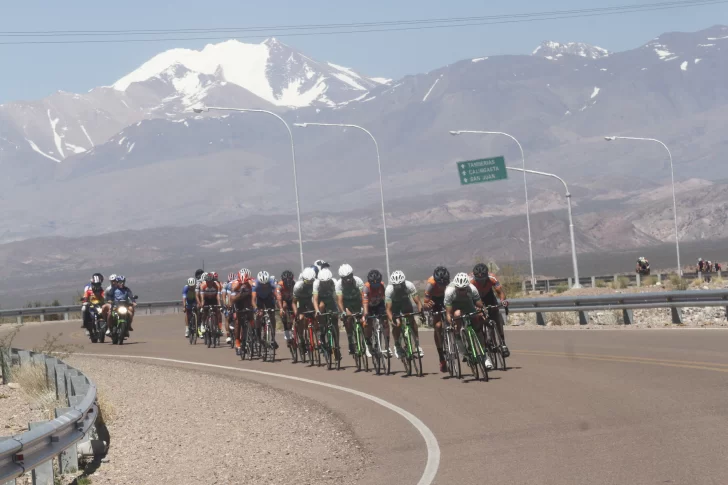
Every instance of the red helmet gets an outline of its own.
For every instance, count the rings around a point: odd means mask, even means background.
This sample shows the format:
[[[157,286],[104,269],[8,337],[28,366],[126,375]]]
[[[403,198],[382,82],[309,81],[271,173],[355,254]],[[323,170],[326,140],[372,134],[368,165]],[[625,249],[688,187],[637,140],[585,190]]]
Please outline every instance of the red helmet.
[[[213,272],[212,274],[213,278],[214,281],[218,281],[219,276],[217,272]]]
[[[229,273],[228,278],[228,282],[235,280],[237,276],[236,273]]]

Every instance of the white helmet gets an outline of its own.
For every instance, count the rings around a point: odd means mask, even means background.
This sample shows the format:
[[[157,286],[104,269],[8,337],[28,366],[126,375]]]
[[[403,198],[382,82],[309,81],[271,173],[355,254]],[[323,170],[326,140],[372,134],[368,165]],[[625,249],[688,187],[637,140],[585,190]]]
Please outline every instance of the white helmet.
[[[239,276],[243,279],[246,277],[250,278],[252,275],[251,271],[250,270],[246,268],[242,268],[239,272]]]
[[[327,266],[327,263],[323,260],[319,259],[314,262],[314,266],[315,266],[320,270],[325,266]]]
[[[189,279],[188,277],[187,284],[189,286],[196,286],[197,282],[197,281],[194,277],[190,277]]]
[[[390,279],[390,283],[393,285],[401,284],[405,282],[406,278],[404,273],[400,270],[396,270],[391,274]]]
[[[338,273],[341,278],[345,278],[352,275],[353,273],[353,269],[350,265],[345,263],[341,265],[338,271]]]
[[[463,288],[467,288],[470,284],[470,279],[466,273],[462,272],[456,275],[453,281],[454,286],[461,289]]]
[[[262,283],[268,283],[270,279],[270,274],[266,271],[260,271],[257,276],[258,281]]]
[[[109,279],[110,282],[115,282],[116,280],[117,275],[116,274],[112,274]]]
[[[309,268],[305,268],[301,274],[301,278],[305,281],[310,282],[316,279],[316,272],[312,269],[314,268],[307,267]]]
[[[698,262],[702,262],[704,260],[702,258],[698,258]]]
[[[324,282],[331,281],[333,277],[333,275],[329,268],[324,268],[319,271],[318,277],[319,281]]]

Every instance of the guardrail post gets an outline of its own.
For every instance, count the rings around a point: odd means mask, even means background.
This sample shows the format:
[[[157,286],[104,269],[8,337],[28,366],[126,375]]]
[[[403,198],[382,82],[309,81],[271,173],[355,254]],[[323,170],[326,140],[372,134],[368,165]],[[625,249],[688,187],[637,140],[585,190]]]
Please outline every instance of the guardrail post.
[[[547,325],[546,324],[544,316],[545,315],[541,312],[537,312],[536,315],[537,324],[543,326]]]
[[[622,312],[623,320],[625,325],[630,325],[634,324],[633,311],[634,310],[628,309],[623,309]]]
[[[697,278],[701,280],[703,280],[702,272],[698,272],[697,274]]]
[[[53,460],[49,460],[32,469],[32,485],[54,485],[54,479]],[[39,422],[33,422],[29,423],[29,429],[31,430],[47,423],[46,421],[41,421]]]
[[[568,288],[573,288],[573,282],[572,277],[568,277],[567,280],[567,284]]]
[[[591,276],[591,288],[595,288],[596,286],[596,280],[595,276]]]
[[[55,386],[55,367],[58,363],[58,359],[51,357],[46,357],[45,360],[46,374],[47,384]]]
[[[78,470],[78,459],[76,447],[75,445],[62,452],[59,458],[59,473],[64,474]],[[71,408],[55,408],[54,412],[56,418],[73,409]]]
[[[7,385],[10,381],[11,368],[12,364],[11,349],[7,347],[0,347],[0,371],[2,374],[2,384]]]
[[[526,293],[526,281],[524,280],[522,280],[522,293]]]
[[[79,376],[80,374],[78,370],[70,368],[67,368],[64,373],[65,383],[67,398],[70,398],[74,394],[72,389],[72,385],[71,381],[72,377]]]
[[[89,386],[88,382],[85,376],[81,375],[71,376],[71,393],[70,393],[72,397],[84,396],[88,392]],[[69,403],[72,405],[74,403]]]
[[[658,273],[657,276],[657,283],[662,283],[662,274]]]
[[[45,320],[45,312],[44,312],[40,314],[40,322],[44,322]]]
[[[20,350],[17,352],[19,359],[21,367],[22,366],[30,364],[31,360],[31,356],[29,351],[24,350]]]
[[[550,281],[548,278],[546,281],[546,292],[549,293],[550,293],[551,289],[550,288]]]
[[[618,276],[616,273],[613,277],[613,278],[614,285],[615,289],[618,281]]]
[[[17,317],[16,322],[18,325],[22,325],[23,323],[23,318],[22,314],[19,314]]]
[[[69,320],[69,312],[64,312],[64,320],[67,321]]]
[[[671,307],[672,321],[673,324],[683,324],[682,312],[681,308],[675,307]]]
[[[64,364],[56,364],[55,367],[55,371],[56,393],[57,399],[63,401],[67,401],[67,393],[65,377],[65,372],[68,367]]]
[[[636,275],[636,285],[637,287],[641,287],[641,276],[638,272]]]

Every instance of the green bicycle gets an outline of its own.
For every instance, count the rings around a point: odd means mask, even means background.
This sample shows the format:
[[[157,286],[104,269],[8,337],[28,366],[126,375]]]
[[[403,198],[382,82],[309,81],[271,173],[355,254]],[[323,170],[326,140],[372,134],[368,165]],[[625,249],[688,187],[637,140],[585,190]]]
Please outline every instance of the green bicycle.
[[[331,312],[319,313],[323,320],[324,328],[324,338],[322,344],[323,351],[326,361],[327,369],[330,370],[335,367],[338,371],[340,368],[341,354],[338,342],[338,313]]]
[[[422,355],[419,351],[419,343],[414,333],[413,325],[415,316],[423,316],[422,312],[399,314],[397,318],[402,321],[403,331],[400,332],[400,347],[405,351],[400,357],[404,365],[407,376],[411,376],[413,372],[419,377],[423,376],[422,361]]]
[[[367,345],[364,330],[361,322],[361,318],[363,314],[360,312],[347,316],[354,319],[354,338],[355,348],[354,357],[357,371],[361,371],[363,366],[365,372],[369,372],[369,360],[367,354]]]
[[[464,348],[462,353],[466,362],[470,367],[475,380],[480,380],[482,375],[482,379],[487,382],[489,380],[488,371],[486,364],[486,354],[483,346],[472,324],[472,319],[478,315],[482,314],[482,310],[471,313],[465,314],[453,319],[462,321],[460,332],[460,340]]]

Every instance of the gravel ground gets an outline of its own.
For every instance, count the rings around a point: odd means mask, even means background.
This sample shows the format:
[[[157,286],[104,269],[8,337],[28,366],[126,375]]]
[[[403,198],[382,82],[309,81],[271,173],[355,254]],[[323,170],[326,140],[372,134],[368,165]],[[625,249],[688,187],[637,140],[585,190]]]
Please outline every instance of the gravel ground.
[[[111,445],[107,456],[91,477],[92,483],[163,484],[187,485],[210,484],[319,484],[323,482],[339,484],[354,484],[368,462],[368,454],[356,440],[353,433],[340,417],[315,401],[246,380],[201,372],[115,360],[85,357],[71,357],[66,360],[96,382],[104,401],[109,403]],[[231,423],[236,415],[239,421]]]
[[[0,384],[0,436],[7,436],[22,433],[28,430],[28,422],[41,421],[48,419],[48,417],[41,408],[32,401],[22,390],[11,383],[10,387],[7,385]]]

